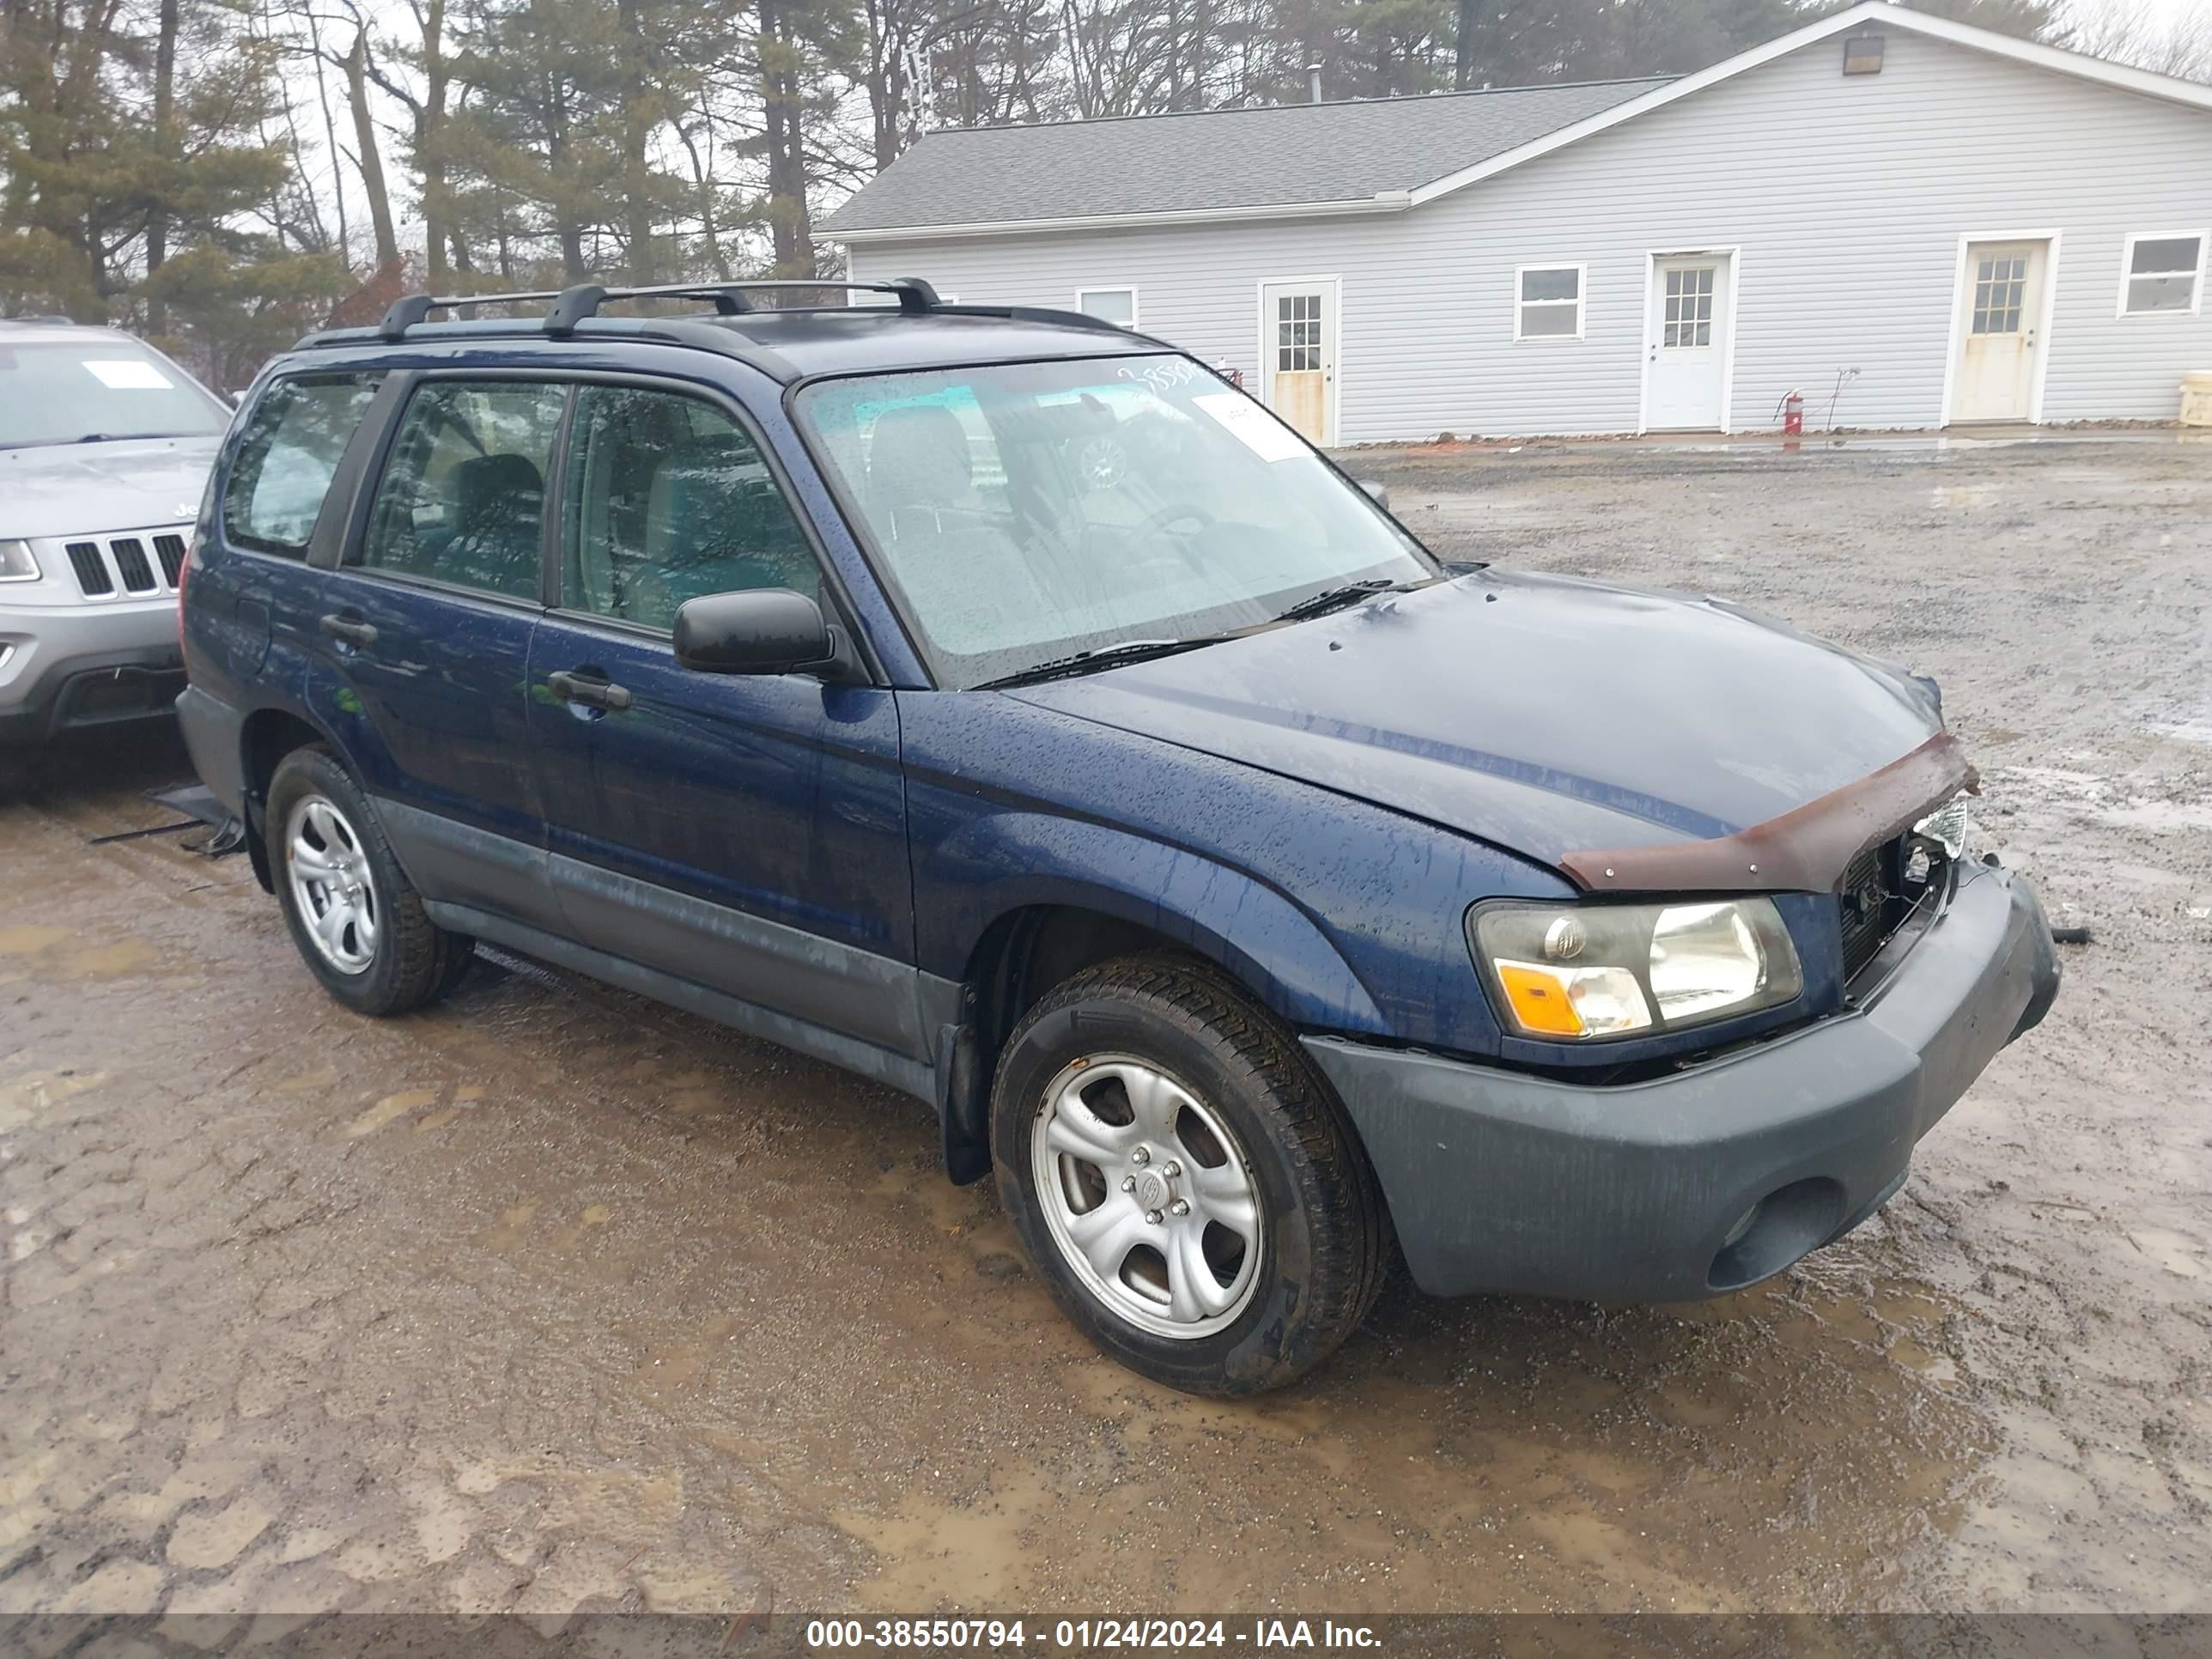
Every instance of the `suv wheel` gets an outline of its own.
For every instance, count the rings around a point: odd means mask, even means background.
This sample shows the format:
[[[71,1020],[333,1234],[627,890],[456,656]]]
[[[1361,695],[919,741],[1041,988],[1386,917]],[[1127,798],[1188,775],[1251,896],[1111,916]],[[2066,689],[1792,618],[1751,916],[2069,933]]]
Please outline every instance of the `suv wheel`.
[[[1382,1206],[1363,1152],[1322,1080],[1289,1034],[1206,965],[1140,957],[1086,970],[1047,994],[1008,1040],[994,1090],[993,1123],[1000,1191],[1018,1232],[1066,1312],[1109,1355],[1146,1376],[1190,1393],[1249,1395],[1290,1382],[1328,1357],[1362,1321],[1380,1286],[1384,1258]]]
[[[394,855],[368,801],[340,762],[325,747],[297,749],[278,763],[268,794],[269,852],[279,900],[295,942],[307,964],[337,1000],[357,1012],[372,1016],[397,1015],[434,1000],[456,982],[472,948],[471,941],[433,924]]]

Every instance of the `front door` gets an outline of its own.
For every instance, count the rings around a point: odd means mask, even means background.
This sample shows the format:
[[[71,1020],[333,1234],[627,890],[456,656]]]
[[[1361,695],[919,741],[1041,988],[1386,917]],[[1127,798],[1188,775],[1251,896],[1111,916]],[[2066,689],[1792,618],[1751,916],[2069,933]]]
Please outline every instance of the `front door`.
[[[560,606],[541,621],[531,655],[532,729],[549,827],[549,873],[572,937],[605,952],[914,1060],[927,1053],[915,1000],[911,897],[896,708],[890,690],[804,675],[715,675],[679,665],[671,640],[677,608],[693,597],[750,588],[794,588],[831,605],[814,553],[754,438],[724,406],[673,389],[604,383],[580,388],[563,466]]]
[[[1335,441],[1334,418],[1338,292],[1333,281],[1268,283],[1262,288],[1262,401],[1289,425],[1317,446]]]
[[[1726,253],[1662,256],[1653,262],[1649,302],[1645,428],[1654,430],[1718,430],[1724,425],[1724,389],[1730,258]]]
[[[1950,418],[1954,422],[2027,421],[2032,417],[2038,325],[2041,316],[2049,244],[2039,240],[1969,245],[1959,298],[1962,323]]]

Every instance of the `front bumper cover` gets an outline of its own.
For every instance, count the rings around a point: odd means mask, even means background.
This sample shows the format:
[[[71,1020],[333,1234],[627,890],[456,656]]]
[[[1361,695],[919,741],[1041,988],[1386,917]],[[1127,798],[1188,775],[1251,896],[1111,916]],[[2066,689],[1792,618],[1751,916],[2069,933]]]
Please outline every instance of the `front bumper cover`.
[[[1338,1091],[1376,1170],[1415,1282],[1432,1294],[1529,1293],[1619,1303],[1703,1299],[1771,1275],[1866,1218],[1901,1184],[1914,1146],[2008,1042],[2040,1019],[2056,993],[2060,973],[2045,917],[2030,884],[2002,867],[1966,866],[1945,909],[1865,1006],[1670,1077],[1610,1088],[1558,1082],[1440,1057],[1312,1036],[1304,1044]]]
[[[166,596],[160,601],[77,607],[0,608],[0,744],[36,744],[72,729],[167,717],[184,681],[174,599]]]

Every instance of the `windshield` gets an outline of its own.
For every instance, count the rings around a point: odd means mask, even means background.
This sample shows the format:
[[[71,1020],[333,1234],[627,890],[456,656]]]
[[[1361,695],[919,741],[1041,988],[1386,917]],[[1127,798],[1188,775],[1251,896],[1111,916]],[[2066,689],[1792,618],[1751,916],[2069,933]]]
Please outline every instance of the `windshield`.
[[[222,432],[229,412],[173,366],[132,342],[95,334],[79,343],[9,343],[0,340],[0,448],[64,444],[125,438],[203,435]]]
[[[941,684],[968,687],[1127,642],[1193,640],[1272,622],[1300,601],[1352,583],[1420,583],[1438,574],[1420,546],[1270,413],[1194,362],[1176,356],[1149,356],[988,367],[969,366],[817,383],[800,394],[799,411],[920,634]]]

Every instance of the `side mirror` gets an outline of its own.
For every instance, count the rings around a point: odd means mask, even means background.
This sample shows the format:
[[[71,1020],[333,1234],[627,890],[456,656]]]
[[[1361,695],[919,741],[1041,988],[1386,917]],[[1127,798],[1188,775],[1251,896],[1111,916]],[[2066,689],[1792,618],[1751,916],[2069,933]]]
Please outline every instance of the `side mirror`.
[[[680,665],[702,672],[735,674],[779,674],[830,665],[839,655],[836,638],[816,600],[793,590],[779,588],[741,591],[702,596],[685,602],[678,610],[673,626],[674,649]]]
[[[1390,509],[1389,493],[1386,485],[1374,480],[1358,480],[1358,487],[1387,513]]]

